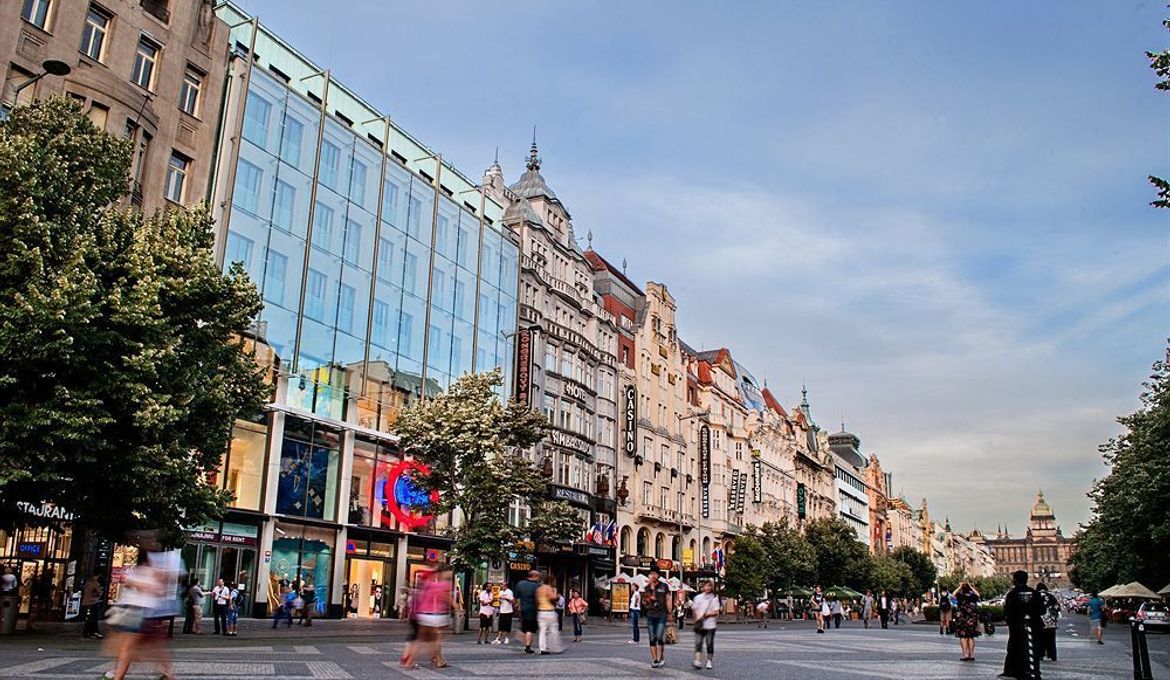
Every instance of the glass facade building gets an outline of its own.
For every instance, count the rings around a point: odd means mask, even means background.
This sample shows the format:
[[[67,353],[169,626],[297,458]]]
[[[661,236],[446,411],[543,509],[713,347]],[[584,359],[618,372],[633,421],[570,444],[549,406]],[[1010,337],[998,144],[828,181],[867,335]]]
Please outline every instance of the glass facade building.
[[[513,331],[516,327],[519,253],[515,238],[502,224],[503,209],[470,180],[241,10],[225,3],[216,12],[231,28],[231,53],[213,185],[218,228],[217,251],[225,268],[241,265],[261,291],[264,306],[250,338],[274,385],[275,398],[263,413],[237,426],[217,482],[233,493],[233,509],[224,522],[255,524],[256,574],[246,576],[206,558],[208,580],[223,576],[253,580],[253,613],[262,614],[274,601],[282,580],[306,582],[316,591],[319,613],[388,615],[393,595],[413,571],[411,562],[441,559],[447,545],[437,534],[445,517],[415,530],[400,526],[390,508],[395,494],[386,490],[400,455],[393,430],[397,412],[415,399],[439,393],[463,373],[501,368],[505,378],[500,398],[510,397]],[[198,534],[224,541],[227,534],[211,529]]]

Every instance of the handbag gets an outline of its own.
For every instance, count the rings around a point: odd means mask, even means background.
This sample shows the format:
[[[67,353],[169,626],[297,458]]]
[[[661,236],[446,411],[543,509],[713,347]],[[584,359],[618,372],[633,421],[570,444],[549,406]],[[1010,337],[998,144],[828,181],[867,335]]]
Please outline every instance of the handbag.
[[[117,605],[109,609],[106,618],[107,624],[115,629],[130,632],[136,632],[140,630],[144,619],[144,610],[139,607]]]

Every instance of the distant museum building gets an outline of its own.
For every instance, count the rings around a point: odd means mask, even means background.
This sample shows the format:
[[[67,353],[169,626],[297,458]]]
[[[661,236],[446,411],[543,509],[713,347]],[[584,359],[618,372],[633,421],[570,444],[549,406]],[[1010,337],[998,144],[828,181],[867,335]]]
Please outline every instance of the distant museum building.
[[[1014,538],[1009,535],[1006,527],[999,529],[995,537],[986,539],[986,544],[991,550],[995,560],[997,574],[1007,576],[1018,570],[1026,571],[1033,583],[1043,581],[1051,587],[1065,587],[1069,585],[1069,562],[1074,550],[1073,539],[1064,536],[1061,529],[1056,523],[1054,512],[1045,500],[1041,490],[1031,512],[1029,524],[1024,537]]]

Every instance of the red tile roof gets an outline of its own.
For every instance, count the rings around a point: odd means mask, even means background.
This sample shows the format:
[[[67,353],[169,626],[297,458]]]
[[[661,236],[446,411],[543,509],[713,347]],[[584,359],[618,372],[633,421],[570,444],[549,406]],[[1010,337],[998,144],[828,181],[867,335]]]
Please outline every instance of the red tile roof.
[[[700,384],[709,385],[713,383],[711,372],[711,365],[705,361],[699,361],[697,365],[698,367],[698,379]]]
[[[607,260],[591,248],[583,252],[594,271],[598,271],[607,270],[634,291],[637,295],[642,296],[644,294],[640,287],[633,283],[625,274],[615,267]]]
[[[770,408],[777,413],[786,418],[789,417],[787,413],[767,387],[762,390],[762,393],[766,406]]]

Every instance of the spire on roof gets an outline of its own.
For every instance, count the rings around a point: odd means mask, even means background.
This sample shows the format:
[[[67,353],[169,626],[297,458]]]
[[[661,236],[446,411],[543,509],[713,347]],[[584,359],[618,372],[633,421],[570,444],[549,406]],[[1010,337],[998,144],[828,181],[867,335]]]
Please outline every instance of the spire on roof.
[[[538,154],[538,150],[536,138],[536,126],[534,123],[533,130],[533,137],[530,149],[530,154],[527,163],[528,170],[533,171],[539,171],[541,167],[541,161]]]
[[[587,232],[587,237],[588,249],[592,250],[592,245],[593,235],[591,230],[590,228]]]
[[[626,258],[623,258],[622,263],[622,275],[626,275],[627,266],[627,262]]]

